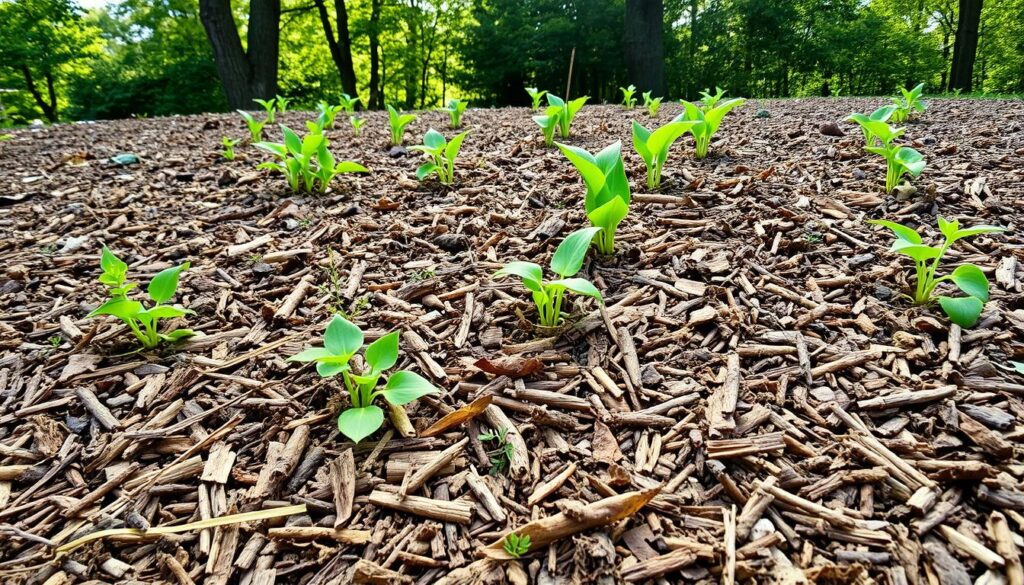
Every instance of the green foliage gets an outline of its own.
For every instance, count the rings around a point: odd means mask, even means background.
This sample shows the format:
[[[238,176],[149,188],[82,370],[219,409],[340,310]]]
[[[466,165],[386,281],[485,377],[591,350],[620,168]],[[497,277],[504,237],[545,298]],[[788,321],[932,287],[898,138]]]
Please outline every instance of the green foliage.
[[[503,545],[503,549],[511,556],[517,559],[528,552],[531,546],[531,539],[529,535],[524,535],[520,536],[514,533],[509,533],[504,540]]]
[[[920,99],[924,88],[924,83],[921,83],[910,90],[900,87],[902,97],[894,97],[893,101],[896,108],[892,115],[893,122],[900,123],[907,121],[913,114],[924,112],[927,107],[927,103]]]
[[[529,87],[525,88],[531,99],[531,111],[538,111],[539,109],[541,100],[547,92],[546,90],[539,90],[534,87]]]
[[[104,245],[101,252],[100,265],[102,272],[98,280],[106,287],[111,298],[88,314],[88,318],[104,315],[115,316],[127,325],[146,350],[154,348],[162,341],[173,342],[196,334],[190,329],[178,329],[163,333],[159,333],[159,320],[184,316],[195,312],[176,305],[165,305],[174,295],[178,286],[180,273],[190,268],[189,262],[163,270],[154,276],[147,287],[147,294],[153,305],[147,308],[142,302],[129,299],[126,294],[136,287],[136,283],[126,282],[127,270],[128,266]]]
[[[253,101],[263,107],[266,113],[266,118],[265,123],[269,123],[271,124],[275,122],[275,114],[277,109],[276,102],[277,100],[274,98],[267,100],[256,98]]]
[[[468,106],[470,102],[459,100],[461,99],[453,98],[448,101],[448,105],[441,110],[448,112],[450,117],[450,128],[459,128],[461,125],[461,117]]]
[[[636,150],[646,164],[647,170],[647,185],[650,190],[660,188],[662,171],[670,149],[674,142],[692,128],[698,122],[692,121],[674,121],[664,125],[653,132],[633,120],[633,143]]]
[[[442,185],[451,185],[454,181],[454,163],[462,143],[469,131],[465,131],[453,137],[451,141],[446,141],[443,135],[433,129],[429,129],[424,136],[422,145],[412,146],[410,150],[416,150],[426,153],[431,157],[432,161],[424,164],[417,169],[416,176],[421,181],[431,174],[437,174],[438,180]]]
[[[249,130],[251,138],[251,142],[255,143],[261,140],[264,128],[267,122],[267,120],[260,121],[255,119],[251,114],[243,110],[236,110],[243,118]]]
[[[865,119],[860,115],[856,117],[852,116],[847,119],[857,122],[864,129],[870,145],[865,146],[865,150],[882,156],[887,161],[886,188],[886,193],[890,192],[896,187],[903,176],[908,174],[914,177],[919,176],[924,169],[926,164],[922,155],[914,149],[909,147],[901,147],[893,142],[905,133],[905,128],[894,128],[885,122],[878,120]]]
[[[625,174],[621,151],[621,143],[617,141],[594,156],[582,148],[556,143],[561,151],[579,171],[586,185],[585,210],[588,218],[594,226],[600,228],[596,241],[597,250],[604,255],[612,255],[614,251],[614,240],[618,225],[628,215],[630,199],[630,187]]]
[[[592,297],[602,302],[601,292],[590,282],[582,278],[573,278],[581,268],[587,252],[595,236],[600,233],[601,228],[593,227],[577,230],[566,237],[559,245],[550,261],[550,269],[561,278],[551,281],[544,281],[542,267],[534,263],[518,261],[510,262],[494,274],[495,279],[511,275],[520,277],[525,287],[530,290],[539,315],[540,326],[556,327],[561,321],[563,296],[567,290],[576,293]]]
[[[325,101],[321,100],[317,106],[318,116],[316,122],[321,129],[333,129],[335,124],[336,116],[344,109],[344,105],[332,106]]]
[[[400,146],[403,141],[406,128],[410,123],[416,119],[416,115],[412,114],[400,114],[392,105],[387,105],[391,135],[391,143],[396,146]]]
[[[857,122],[860,126],[865,139],[865,146],[875,146],[875,137],[871,131],[871,125],[866,123],[874,121],[887,122],[893,115],[898,106],[893,105],[887,105],[878,108],[869,115],[854,113],[849,116],[846,120]]]
[[[627,109],[633,109],[637,102],[635,95],[636,89],[635,85],[631,84],[627,87],[620,87],[619,89],[623,96],[622,105]]]
[[[707,96],[701,108],[689,102],[683,101],[684,112],[672,121],[692,121],[697,122],[689,129],[695,140],[695,158],[702,159],[707,156],[711,139],[718,129],[725,115],[734,108],[746,103],[744,98],[734,98],[717,105],[723,94],[721,89],[714,97],[702,92]]]
[[[713,109],[724,96],[726,91],[716,86],[716,93],[712,95],[707,89],[699,93],[701,96],[700,101],[702,105],[702,109],[706,111]]]
[[[362,134],[362,129],[365,123],[365,119],[364,119],[354,115],[348,117],[353,130],[353,134],[358,136]]]
[[[274,99],[274,103],[278,111],[282,113],[286,112],[291,101],[290,99],[280,95],[276,95]]]
[[[479,440],[485,442],[497,441],[497,447],[487,452],[490,464],[489,475],[495,476],[499,475],[509,468],[514,451],[514,447],[507,439],[508,428],[502,428],[494,432],[486,432],[478,435]]]
[[[346,93],[342,93],[340,100],[340,105],[343,110],[348,114],[352,114],[355,110],[356,105],[360,102],[360,98],[358,96],[354,97],[350,96]]]
[[[540,127],[545,140],[545,146],[553,146],[554,134],[559,125],[561,117],[560,114],[562,109],[558,106],[549,106],[544,115],[539,115],[533,116],[533,119]]]
[[[662,103],[663,99],[662,97],[652,98],[651,95],[652,92],[648,91],[649,92],[643,92],[642,96],[644,101],[644,107],[647,109],[649,117],[653,118],[656,117]]]
[[[570,126],[576,115],[590,97],[584,96],[568,102],[553,94],[547,93],[547,100],[550,106],[546,112],[548,116],[557,116],[559,134],[563,139],[568,138],[570,134]]]
[[[373,402],[380,396],[394,406],[402,406],[423,396],[437,393],[438,389],[422,376],[407,370],[398,371],[387,377],[383,389],[377,390],[383,374],[397,363],[399,355],[399,332],[395,331],[387,334],[366,346],[363,356],[366,367],[356,374],[350,362],[363,346],[364,336],[362,331],[354,324],[339,315],[334,315],[324,332],[322,347],[312,347],[288,358],[288,361],[316,363],[317,372],[321,377],[328,378],[341,374],[344,387],[350,397],[350,407],[341,412],[337,422],[339,431],[356,443],[373,433],[383,424],[384,411]]]
[[[915,262],[916,286],[912,299],[915,304],[923,305],[937,300],[951,321],[965,328],[973,326],[977,321],[989,296],[989,283],[981,269],[970,263],[962,264],[945,276],[937,277],[937,270],[942,259],[951,246],[960,239],[981,234],[1005,232],[1004,228],[987,225],[982,225],[961,229],[958,220],[949,221],[940,216],[937,224],[944,240],[940,246],[931,246],[924,244],[921,236],[913,229],[898,223],[885,220],[869,220],[868,223],[882,226],[891,230],[896,237],[890,249],[911,258]],[[968,296],[952,297],[935,294],[936,286],[945,281],[950,281]]]
[[[258,167],[279,171],[284,175],[292,191],[304,190],[309,193],[322,193],[326,191],[332,179],[340,173],[369,172],[365,167],[355,162],[345,161],[336,162],[328,148],[329,142],[322,133],[312,132],[301,138],[287,126],[281,125],[285,143],[258,142],[253,145],[277,157],[277,161],[261,163]]]
[[[225,135],[222,139],[223,150],[221,154],[227,160],[231,161],[235,159],[236,155],[234,148],[240,141],[239,139],[232,139],[226,136]]]

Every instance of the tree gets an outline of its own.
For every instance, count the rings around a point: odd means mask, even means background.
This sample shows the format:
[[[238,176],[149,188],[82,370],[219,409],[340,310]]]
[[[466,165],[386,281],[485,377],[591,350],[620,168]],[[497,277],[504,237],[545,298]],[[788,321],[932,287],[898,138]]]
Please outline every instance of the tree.
[[[965,92],[970,92],[973,86],[974,66],[978,45],[982,6],[982,0],[960,0],[958,23],[954,46],[953,59],[950,75],[949,90],[959,89]]]
[[[358,95],[356,79],[353,61],[347,11],[345,0],[334,0],[335,18],[337,29],[337,38],[333,31],[330,17],[323,0],[314,0],[327,41],[332,58],[338,70],[344,92],[352,96]]]
[[[640,92],[651,91],[656,95],[664,95],[665,89],[663,28],[664,24],[664,8],[662,0],[626,0],[624,19],[624,42],[625,60],[629,81],[637,86]]]
[[[279,29],[281,9],[280,0],[251,0],[249,8],[247,48],[243,48],[240,36],[234,22],[230,0],[199,0],[200,16],[212,49],[219,76],[230,107],[240,109],[252,107],[252,100],[257,98],[268,99],[276,95],[280,33]]]

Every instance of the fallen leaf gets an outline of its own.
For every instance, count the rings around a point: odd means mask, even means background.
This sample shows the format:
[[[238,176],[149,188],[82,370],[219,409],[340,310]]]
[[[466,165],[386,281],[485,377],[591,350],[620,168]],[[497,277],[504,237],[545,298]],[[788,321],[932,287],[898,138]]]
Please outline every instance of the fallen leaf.
[[[471,403],[456,410],[446,415],[422,432],[420,434],[421,437],[429,437],[434,436],[443,432],[450,428],[476,417],[486,409],[490,404],[492,399],[492,395],[486,395],[475,400]]]
[[[487,373],[495,375],[503,375],[512,378],[521,378],[537,372],[543,368],[543,362],[537,358],[524,358],[517,356],[506,356],[508,357],[481,358],[474,362],[474,366]]]
[[[614,462],[619,461],[623,456],[621,452],[617,441],[608,426],[596,419],[594,425],[594,432],[592,442],[593,455],[596,460]]]
[[[58,381],[64,382],[76,376],[86,373],[94,371],[103,359],[103,356],[91,354],[76,354],[69,357],[68,362],[60,374]]]

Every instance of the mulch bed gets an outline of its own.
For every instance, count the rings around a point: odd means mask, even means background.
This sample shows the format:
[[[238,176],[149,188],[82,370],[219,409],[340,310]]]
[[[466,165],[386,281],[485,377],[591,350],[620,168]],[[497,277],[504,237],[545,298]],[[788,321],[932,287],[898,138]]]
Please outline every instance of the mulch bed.
[[[0,145],[0,567],[3,583],[572,583],[924,583],[1023,582],[1018,550],[1024,525],[1023,376],[1006,370],[1010,360],[1023,361],[1024,103],[938,99],[905,136],[929,161],[915,191],[885,195],[881,157],[863,154],[861,133],[841,118],[882,104],[882,99],[751,101],[727,117],[706,161],[694,161],[689,137],[673,147],[660,193],[646,193],[643,164],[630,145],[629,121],[646,115],[612,106],[588,106],[578,115],[569,142],[594,150],[621,139],[635,198],[612,259],[589,258],[582,272],[604,292],[605,307],[576,298],[568,325],[554,335],[529,325],[536,312],[520,283],[490,277],[507,260],[547,261],[561,237],[584,225],[582,181],[563,155],[546,147],[524,109],[470,110],[454,189],[414,180],[419,155],[388,152],[386,114],[370,113],[363,136],[354,139],[347,127],[328,132],[334,154],[372,168],[368,176],[342,175],[324,196],[292,195],[281,178],[255,169],[265,155],[243,145],[235,162],[219,160],[220,138],[248,134],[236,114],[121,121],[18,130]],[[284,359],[319,341],[334,311],[352,316],[371,340],[391,330],[402,330],[402,366],[421,373],[443,390],[406,407],[411,429],[392,422],[357,446],[336,432],[335,418],[345,403],[338,382]],[[1010,229],[960,242],[946,264],[974,261],[989,274],[993,294],[978,325],[966,331],[949,323],[937,307],[914,307],[903,299],[912,267],[887,249],[892,237],[863,220],[882,217],[911,224],[933,239],[938,215]],[[173,349],[134,353],[134,340],[114,318],[84,319],[105,297],[96,275],[102,242],[130,263],[129,279],[144,283],[156,271],[189,259],[176,300],[196,312],[186,323],[204,334]],[[88,542],[53,561],[54,548],[97,530],[170,526],[296,505],[306,510],[275,518],[140,538],[116,534]],[[510,559],[500,543],[507,531],[525,525],[535,543],[521,559]],[[505,428],[511,454],[502,469],[489,474],[497,444],[478,435]],[[431,126],[450,134],[445,113],[426,112],[409,128],[409,144]],[[465,419],[428,438],[421,432],[452,411]],[[282,118],[295,129],[312,115],[289,111]],[[109,158],[134,153],[141,162],[121,167]],[[681,109],[672,103],[659,114],[662,124]]]

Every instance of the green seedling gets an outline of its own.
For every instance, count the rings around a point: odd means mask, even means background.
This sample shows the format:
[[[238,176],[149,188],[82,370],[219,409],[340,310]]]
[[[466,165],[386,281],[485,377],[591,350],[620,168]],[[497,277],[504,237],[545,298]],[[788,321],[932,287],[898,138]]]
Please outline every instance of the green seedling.
[[[415,114],[400,114],[392,105],[387,105],[391,135],[391,143],[395,146],[400,146],[403,142],[405,130],[410,123],[416,119]]]
[[[253,145],[276,156],[279,160],[261,163],[258,167],[279,171],[284,175],[293,192],[301,190],[311,193],[324,193],[335,176],[342,173],[369,172],[365,167],[355,162],[347,161],[336,162],[328,147],[328,141],[322,133],[312,132],[301,138],[288,127],[281,125],[285,143],[259,142]]]
[[[562,108],[555,106],[549,106],[544,115],[539,115],[533,116],[533,119],[540,127],[545,140],[545,146],[553,146],[554,134],[559,125],[561,119],[560,115]]]
[[[662,103],[663,99],[662,97],[652,98],[650,93],[653,93],[649,91],[642,94],[644,102],[644,107],[647,109],[649,117],[653,118],[656,117]]]
[[[459,128],[461,125],[461,116],[469,105],[469,101],[463,101],[454,97],[453,99],[449,100],[447,107],[441,109],[449,113],[450,119],[450,128]]]
[[[353,130],[353,135],[360,136],[362,133],[362,129],[365,123],[365,119],[364,119],[354,115],[348,117]]]
[[[257,98],[252,100],[263,107],[266,113],[266,118],[265,123],[275,123],[275,115],[276,109],[275,99],[266,100]]]
[[[520,536],[514,533],[509,533],[504,540],[503,544],[503,548],[511,557],[518,559],[522,556],[528,553],[531,546],[531,539],[529,535],[524,535]]]
[[[689,102],[683,101],[684,111],[672,121],[688,120],[698,122],[689,129],[695,140],[695,157],[700,160],[707,156],[712,137],[717,131],[725,115],[734,108],[740,106],[745,102],[745,98],[734,98],[717,105],[721,95],[709,96],[701,108]],[[719,94],[724,93],[719,89]]]
[[[901,123],[907,121],[913,114],[924,112],[927,107],[927,103],[920,99],[924,88],[924,82],[909,90],[901,87],[902,98],[898,97],[892,98],[896,109],[892,115],[892,119],[894,123]]]
[[[339,315],[334,315],[323,334],[323,347],[311,347],[287,359],[296,362],[314,362],[319,375],[324,378],[330,378],[341,374],[344,387],[350,397],[350,407],[342,411],[337,421],[338,430],[357,444],[381,427],[384,420],[384,411],[373,402],[380,396],[393,406],[402,406],[423,396],[437,393],[438,389],[422,376],[407,370],[400,370],[388,376],[382,389],[377,389],[383,373],[397,363],[399,355],[399,332],[394,331],[381,337],[367,346],[363,355],[366,367],[356,374],[350,361],[363,346],[364,336],[359,327]]]
[[[286,112],[291,100],[287,98],[280,95],[276,95],[274,100],[277,110],[282,113]]]
[[[894,105],[887,105],[878,108],[869,115],[854,113],[849,116],[846,120],[855,122],[859,124],[865,139],[865,146],[874,146],[876,142],[874,134],[871,131],[870,125],[866,124],[873,121],[884,122],[888,122],[898,107]]]
[[[343,105],[332,106],[325,101],[320,101],[317,107],[318,113],[317,123],[321,128],[328,129],[334,129],[336,116],[343,110]]]
[[[941,261],[951,246],[960,239],[981,234],[1005,232],[1004,228],[988,225],[982,225],[961,229],[957,220],[950,221],[940,216],[937,224],[944,240],[940,246],[931,246],[924,244],[921,235],[911,228],[888,220],[869,220],[868,223],[883,226],[891,230],[896,237],[890,249],[914,259],[916,274],[916,285],[912,299],[915,304],[924,305],[937,301],[951,321],[962,327],[971,327],[976,323],[989,297],[989,282],[980,268],[970,263],[962,264],[945,276],[937,277],[937,271]],[[954,297],[935,294],[936,287],[944,281],[952,282],[968,296]]]
[[[713,109],[724,96],[726,91],[716,86],[716,92],[714,95],[710,94],[709,90],[705,88],[705,91],[700,92],[701,97],[700,99],[702,107],[705,111]]]
[[[344,111],[349,114],[352,114],[355,110],[356,105],[360,102],[360,98],[358,96],[354,97],[349,96],[347,93],[341,93],[340,104],[343,110]]]
[[[507,439],[507,428],[502,428],[494,432],[486,432],[478,435],[478,440],[486,442],[497,441],[498,447],[487,452],[490,464],[489,475],[496,476],[501,474],[509,467],[514,451],[514,447]]]
[[[865,150],[880,155],[885,159],[887,164],[886,181],[886,193],[891,192],[905,174],[917,178],[925,168],[926,162],[923,156],[913,148],[894,144],[895,139],[904,134],[905,128],[894,128],[885,122],[878,120],[866,120],[851,117],[850,119],[859,123],[872,142],[878,141],[874,144],[866,146]]]
[[[247,125],[251,138],[251,142],[255,143],[261,140],[264,127],[267,122],[266,120],[262,121],[258,121],[249,113],[243,110],[236,110],[243,118]]]
[[[539,315],[539,325],[549,327],[557,327],[561,319],[563,298],[566,291],[589,296],[603,302],[600,291],[588,280],[581,278],[574,278],[581,268],[587,252],[595,236],[601,231],[599,227],[582,228],[568,235],[559,245],[550,261],[550,269],[561,278],[551,281],[544,281],[542,267],[532,262],[513,261],[507,264],[493,275],[496,279],[511,275],[520,276],[525,287],[530,290]]]
[[[538,111],[540,107],[540,103],[542,98],[548,92],[545,90],[539,90],[533,87],[525,88],[531,99],[531,111]]]
[[[548,92],[547,97],[548,105],[557,107],[558,123],[559,134],[563,139],[569,137],[570,127],[573,120],[578,112],[590,97],[584,96],[568,102]],[[549,108],[548,112],[553,111]]]
[[[195,313],[177,305],[164,304],[174,296],[178,286],[180,274],[189,268],[189,262],[163,270],[154,276],[147,287],[147,293],[153,305],[147,308],[142,302],[127,298],[127,293],[136,287],[136,283],[126,282],[127,264],[121,260],[104,245],[101,252],[100,264],[102,272],[98,280],[106,287],[111,298],[88,314],[88,318],[104,315],[115,316],[127,325],[145,349],[154,349],[161,341],[174,342],[196,334],[192,329],[177,329],[161,334],[159,330],[159,321]]]
[[[633,120],[633,143],[636,150],[646,164],[647,170],[647,185],[649,189],[656,189],[660,187],[662,170],[667,159],[668,153],[675,141],[692,128],[698,122],[690,121],[676,121],[670,122],[652,132],[637,122]]]
[[[454,163],[462,143],[469,131],[465,131],[453,137],[451,141],[446,141],[443,135],[435,130],[429,129],[424,136],[422,145],[413,146],[409,149],[420,151],[429,155],[433,161],[424,164],[417,169],[416,176],[421,181],[431,174],[436,173],[440,183],[444,185],[451,185],[454,180]]]
[[[232,139],[226,136],[222,138],[222,142],[223,150],[221,154],[226,160],[233,161],[236,157],[235,146],[241,141],[238,139]]]
[[[627,109],[633,109],[637,102],[635,95],[636,89],[635,85],[631,84],[627,87],[621,87],[619,88],[623,95],[622,105]]]
[[[593,226],[601,228],[595,240],[599,253],[611,256],[614,252],[614,243],[617,227],[629,212],[630,188],[625,174],[621,151],[621,143],[617,141],[594,156],[582,148],[556,143],[561,151],[579,171],[586,185],[585,211]]]

